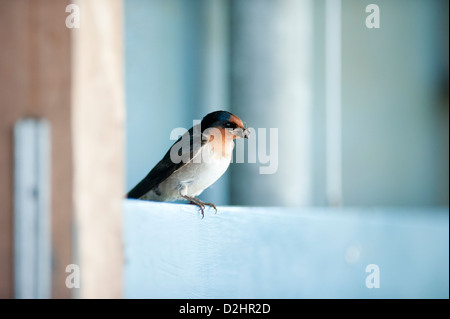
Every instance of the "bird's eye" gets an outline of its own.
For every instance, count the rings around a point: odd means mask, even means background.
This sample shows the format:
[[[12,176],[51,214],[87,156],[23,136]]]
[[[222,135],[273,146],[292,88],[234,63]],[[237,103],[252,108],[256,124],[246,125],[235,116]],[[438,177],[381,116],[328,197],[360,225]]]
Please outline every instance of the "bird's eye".
[[[224,122],[224,127],[229,128],[236,128],[236,124],[230,122],[226,122],[225,124]]]

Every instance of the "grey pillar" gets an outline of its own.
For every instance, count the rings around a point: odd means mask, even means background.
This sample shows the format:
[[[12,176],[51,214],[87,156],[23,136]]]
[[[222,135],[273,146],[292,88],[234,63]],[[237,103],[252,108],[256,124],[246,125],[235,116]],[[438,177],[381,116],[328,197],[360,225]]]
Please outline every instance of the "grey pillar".
[[[210,0],[202,2],[202,23],[201,62],[198,89],[199,87],[199,101],[196,107],[197,120],[200,120],[205,115],[213,111],[222,110],[230,110],[229,101],[229,79],[228,75],[229,59],[228,55],[229,31],[228,24],[229,20],[228,13],[228,0]],[[215,183],[201,194],[200,198],[208,202],[212,202],[218,205],[224,205],[229,204],[229,173],[226,173]]]
[[[260,163],[257,155],[257,163],[248,163],[232,165],[231,184],[231,203],[243,205],[312,205],[312,148],[311,137],[313,81],[312,75],[313,49],[313,4],[311,0],[261,0],[257,1],[233,0],[230,7],[231,25],[231,101],[232,111],[246,121],[249,127],[267,129],[267,141],[269,141],[269,128],[278,128],[278,170],[273,174],[260,174],[259,167],[269,165]],[[275,154],[271,154],[274,161]],[[256,136],[259,141],[261,136]]]

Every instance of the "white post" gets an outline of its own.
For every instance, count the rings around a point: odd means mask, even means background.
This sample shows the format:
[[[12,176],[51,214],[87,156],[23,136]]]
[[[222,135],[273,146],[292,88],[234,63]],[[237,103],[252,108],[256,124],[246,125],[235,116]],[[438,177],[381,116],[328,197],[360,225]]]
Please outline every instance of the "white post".
[[[49,124],[46,120],[32,119],[25,119],[17,122],[14,129],[14,268],[15,298],[51,298],[51,235],[50,190],[50,129]]]

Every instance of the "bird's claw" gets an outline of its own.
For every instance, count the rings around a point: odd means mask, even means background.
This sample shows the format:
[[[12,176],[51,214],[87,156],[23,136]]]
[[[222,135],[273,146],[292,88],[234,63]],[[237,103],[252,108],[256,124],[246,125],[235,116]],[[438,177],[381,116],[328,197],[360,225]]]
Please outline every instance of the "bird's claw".
[[[202,216],[202,220],[204,217],[204,210],[205,206],[203,205],[198,205],[201,211]]]
[[[205,205],[212,207],[215,211],[215,213],[217,213],[217,209],[215,205],[212,203],[202,203]]]
[[[195,205],[199,207],[202,215],[202,220],[204,217],[204,212],[205,206],[209,206],[215,209],[215,213],[217,213],[217,209],[215,205],[212,203],[206,203],[198,199],[198,198],[186,196],[182,196],[186,199],[192,204]]]
[[[215,210],[215,214],[217,213],[217,209],[215,205],[212,203],[207,203],[201,202],[199,203],[194,203],[200,208],[202,215],[202,220],[204,217],[204,212],[205,206],[208,206],[214,209]]]

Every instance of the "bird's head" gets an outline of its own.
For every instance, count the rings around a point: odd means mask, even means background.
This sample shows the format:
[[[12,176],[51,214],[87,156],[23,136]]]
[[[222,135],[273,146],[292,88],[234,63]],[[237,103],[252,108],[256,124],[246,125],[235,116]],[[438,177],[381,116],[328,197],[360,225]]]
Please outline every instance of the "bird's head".
[[[225,134],[225,137],[231,137],[232,139],[241,138],[248,138],[250,133],[248,129],[240,118],[227,111],[216,111],[206,115],[201,122],[201,127],[202,133],[206,130],[212,128],[218,129]]]

